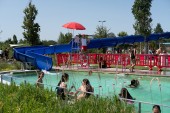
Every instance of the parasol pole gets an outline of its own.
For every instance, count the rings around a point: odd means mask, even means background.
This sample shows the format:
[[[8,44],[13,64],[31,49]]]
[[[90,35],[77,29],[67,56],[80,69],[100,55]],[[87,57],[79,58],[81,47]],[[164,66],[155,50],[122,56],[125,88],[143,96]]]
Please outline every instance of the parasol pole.
[[[72,37],[74,37],[74,28],[72,32],[73,32],[72,36],[73,35]]]

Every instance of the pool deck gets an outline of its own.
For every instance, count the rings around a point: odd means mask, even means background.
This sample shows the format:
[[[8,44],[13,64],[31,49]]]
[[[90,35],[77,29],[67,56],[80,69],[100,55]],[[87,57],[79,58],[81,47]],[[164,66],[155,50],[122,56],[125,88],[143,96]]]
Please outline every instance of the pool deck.
[[[17,73],[21,73],[28,72],[26,73],[30,72],[30,73],[34,72],[34,73],[38,70],[11,70],[9,71],[0,71],[0,74],[6,74],[11,73],[9,74]]]
[[[145,75],[148,76],[146,75],[153,76],[159,76],[170,77],[170,71],[158,71],[148,70],[144,70],[134,69],[134,72],[130,72],[130,71],[129,69],[125,69],[117,68],[118,69],[114,68],[101,68],[99,69],[90,67],[88,68],[84,68],[76,66],[72,66],[68,68],[69,67],[62,66],[60,67],[53,67],[54,70],[66,70],[70,71],[68,70],[73,71],[84,71],[88,72],[90,71],[95,72],[99,72],[114,73],[121,74],[121,73],[133,75],[143,75],[141,76]]]
[[[59,67],[59,66],[57,67],[52,67],[53,70],[58,70],[58,71],[62,70],[73,71],[84,71],[89,73],[90,71],[94,72],[109,73],[118,74],[122,74],[122,73],[124,74],[144,76],[146,75],[147,76],[155,76],[170,77],[170,72],[168,69],[166,72],[164,68],[164,71],[160,71],[148,70],[144,70],[134,69],[134,72],[130,72],[130,70],[129,69],[113,68],[102,68],[98,69],[100,68],[89,67],[83,68],[79,66],[73,66],[69,67],[63,66]],[[39,70],[11,70],[9,71],[0,71],[0,74],[10,73],[11,74],[16,73],[31,72],[29,73],[33,72],[36,73],[34,72]]]

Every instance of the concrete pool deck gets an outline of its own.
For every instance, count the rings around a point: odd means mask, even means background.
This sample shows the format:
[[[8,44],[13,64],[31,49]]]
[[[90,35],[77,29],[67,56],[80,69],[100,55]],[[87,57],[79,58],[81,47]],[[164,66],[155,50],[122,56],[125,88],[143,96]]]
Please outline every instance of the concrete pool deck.
[[[28,72],[26,73],[31,72],[29,73],[34,72],[34,73],[38,70],[12,70],[8,71],[0,71],[0,74],[7,74],[11,73],[9,74],[18,73],[22,73],[26,72]]]
[[[118,69],[114,68],[100,68],[100,69],[89,67],[91,68],[84,68],[76,66],[72,66],[68,68],[69,67],[63,66],[59,67],[59,66],[57,67],[53,67],[54,70],[60,70],[75,71],[85,71],[89,72],[91,70],[93,72],[100,72],[113,73],[117,73],[121,74],[119,73],[129,74],[134,75],[132,74],[137,75],[144,75],[155,76],[159,76],[170,77],[170,71],[166,70],[168,71],[163,70],[165,71],[160,71],[148,70],[144,70],[134,69],[134,72],[130,72],[130,71],[129,69],[125,69],[117,68]]]
[[[117,74],[115,73],[119,74],[124,73],[122,74],[136,75],[140,75],[144,76],[144,75],[148,76],[146,75],[151,76],[155,76],[170,77],[170,72],[169,70],[165,71],[166,70],[162,71],[146,70],[144,70],[134,69],[134,72],[130,72],[130,70],[128,69],[123,69],[123,70],[120,68],[99,68],[101,69],[92,67],[87,68],[83,68],[79,66],[72,66],[68,68],[69,67],[63,66],[58,67],[60,66],[56,67],[52,67],[52,70],[60,70],[75,71],[82,71],[89,72],[91,70],[93,72],[110,73]],[[37,70],[11,70],[9,71],[0,71],[0,74],[4,74],[9,73],[13,74],[14,73],[22,73],[26,72],[29,73],[34,72],[34,73],[39,71]]]

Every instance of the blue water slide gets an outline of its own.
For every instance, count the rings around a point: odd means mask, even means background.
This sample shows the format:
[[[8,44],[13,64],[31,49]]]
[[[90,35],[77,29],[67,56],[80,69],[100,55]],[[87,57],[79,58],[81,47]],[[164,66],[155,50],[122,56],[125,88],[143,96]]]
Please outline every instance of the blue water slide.
[[[69,44],[58,45],[52,46],[40,46],[24,47],[14,48],[14,58],[19,61],[23,62],[32,63],[30,64],[41,70],[51,70],[53,65],[52,58],[51,58],[47,56],[46,55],[50,54],[66,52],[71,52],[71,48],[73,43],[72,44],[72,40]]]
[[[29,62],[34,66],[41,70],[51,70],[53,65],[52,58],[45,56],[49,54],[68,52],[73,52],[74,50],[76,51],[80,49],[77,43],[74,42],[74,39],[72,39],[69,44],[65,44],[50,46],[38,46],[26,47],[14,48],[14,58],[19,61],[24,62]],[[144,37],[140,35],[132,35],[130,36],[119,37],[101,38],[91,39],[89,43],[87,44],[87,48],[90,49],[96,48],[111,47],[115,46],[119,44],[132,44],[136,42],[143,42],[145,41],[145,37]],[[146,42],[147,41],[157,40],[161,38],[170,38],[170,32],[165,32],[167,33],[155,34],[151,34],[150,36],[146,37]]]

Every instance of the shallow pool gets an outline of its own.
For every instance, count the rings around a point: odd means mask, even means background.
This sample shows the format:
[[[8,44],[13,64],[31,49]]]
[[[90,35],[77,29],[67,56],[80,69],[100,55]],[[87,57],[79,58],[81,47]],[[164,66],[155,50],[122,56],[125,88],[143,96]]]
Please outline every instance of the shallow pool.
[[[132,75],[118,74],[98,73],[93,73],[90,77],[87,72],[82,72],[64,71],[70,75],[69,78],[68,86],[71,87],[69,86],[75,85],[78,89],[81,84],[81,83],[84,78],[88,78],[90,80],[91,84],[94,88],[94,93],[104,97],[109,96],[113,96],[114,94],[118,95],[120,92],[121,87],[125,87],[131,83],[129,82],[133,79],[138,79],[140,82],[140,86],[137,88],[127,88],[132,96],[138,100],[138,101],[142,101],[160,104],[166,105],[170,106],[170,78],[168,77],[157,77],[159,78],[152,76],[138,76]],[[52,72],[48,72],[47,74],[46,72],[44,79],[43,79],[45,86],[46,87],[51,88],[54,90],[60,79],[61,78],[62,72],[58,72],[56,73]],[[17,84],[19,84],[25,80],[31,84],[35,84],[37,79],[37,75],[36,72],[32,74],[24,73],[20,74],[16,74],[13,76],[18,77],[13,79]],[[142,113],[150,113],[152,108],[152,105],[144,104],[142,104]],[[166,107],[161,107],[162,111],[162,113],[169,113],[170,109]],[[135,106],[138,107],[138,103],[135,103]]]

